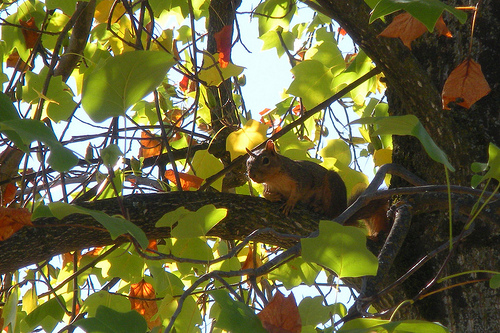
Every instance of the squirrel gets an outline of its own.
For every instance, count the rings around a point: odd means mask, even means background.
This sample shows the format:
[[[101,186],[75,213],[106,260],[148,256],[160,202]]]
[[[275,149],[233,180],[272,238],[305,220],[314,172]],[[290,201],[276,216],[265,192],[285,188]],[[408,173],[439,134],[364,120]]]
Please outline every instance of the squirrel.
[[[346,186],[344,182],[337,172],[325,168],[311,161],[293,160],[277,153],[273,140],[267,140],[265,148],[254,152],[247,149],[249,157],[246,163],[248,177],[258,183],[264,183],[264,189],[263,196],[269,201],[285,201],[282,210],[286,216],[299,202],[309,209],[332,219],[341,214],[348,206]],[[387,229],[387,205],[378,205],[372,211],[361,216],[354,216],[344,224],[347,225],[357,225],[359,219],[365,222],[370,237],[377,237],[378,233]],[[353,196],[349,202],[353,202],[360,194]]]

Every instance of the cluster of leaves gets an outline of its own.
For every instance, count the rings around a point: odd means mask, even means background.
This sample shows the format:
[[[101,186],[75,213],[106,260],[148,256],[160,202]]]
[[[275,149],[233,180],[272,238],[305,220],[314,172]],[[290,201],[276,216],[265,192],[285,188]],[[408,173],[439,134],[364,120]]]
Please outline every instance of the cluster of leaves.
[[[230,104],[237,111],[239,123],[223,124],[236,129],[224,139],[232,162],[271,136],[277,139],[283,155],[296,159],[311,159],[339,172],[351,193],[367,185],[367,176],[349,166],[357,165],[357,153],[374,156],[376,166],[391,162],[391,134],[416,136],[433,159],[453,170],[444,153],[436,145],[415,116],[388,118],[387,105],[375,96],[385,89],[378,76],[373,75],[359,84],[352,84],[376,67],[362,50],[344,55],[338,47],[342,35],[331,28],[331,20],[318,12],[312,20],[290,26],[298,8],[289,0],[270,0],[260,3],[254,11],[264,49],[275,49],[279,57],[287,55],[294,78],[279,104],[260,113],[260,121],[254,120],[246,109],[240,86],[244,85],[243,67],[231,63],[233,24],[228,24],[211,37],[202,32],[209,23],[209,1],[169,1],[153,0],[138,2],[105,0],[84,2],[28,0],[22,3],[1,3],[3,62],[12,69],[1,77],[6,88],[0,95],[0,129],[5,147],[2,166],[2,209],[0,213],[0,242],[25,225],[30,226],[28,210],[34,217],[51,216],[62,218],[71,214],[91,215],[114,239],[125,234],[133,243],[65,254],[61,264],[47,261],[2,278],[2,327],[11,332],[31,331],[39,327],[50,333],[62,323],[91,332],[142,332],[174,329],[178,332],[195,332],[204,324],[217,330],[238,331],[243,325],[251,332],[286,330],[292,332],[315,332],[318,326],[334,331],[347,313],[345,305],[320,296],[303,298],[297,306],[292,294],[286,298],[279,292],[303,285],[315,285],[320,271],[328,272],[328,293],[337,290],[340,278],[376,275],[378,259],[366,249],[363,231],[322,220],[317,237],[301,240],[302,255],[282,257],[283,250],[252,242],[251,235],[242,242],[228,242],[206,235],[227,213],[210,205],[193,212],[184,208],[165,214],[155,226],[170,229],[172,238],[148,241],[144,232],[128,220],[126,211],[119,217],[67,204],[73,200],[119,198],[125,193],[199,188],[211,176],[223,170],[226,162],[208,152],[208,145],[218,134],[212,112]],[[340,106],[354,109],[360,118],[359,137],[349,130],[337,130],[340,139],[326,141],[314,156],[309,150],[320,145],[328,134],[327,118],[337,116],[330,104],[322,110],[316,107],[337,93]],[[87,15],[94,20],[86,46],[79,51],[81,59],[70,71],[70,80],[56,72],[65,55],[64,49],[84,26],[79,19]],[[358,319],[343,326],[342,331],[359,329],[445,331],[442,326],[432,323]],[[380,1],[371,17],[375,19],[403,8],[432,30],[444,7],[435,7],[429,16],[403,7],[379,9],[399,1]],[[228,101],[220,100],[221,92],[213,89],[232,79],[232,93]],[[213,37],[217,45],[217,54],[206,52],[206,40]],[[479,98],[458,94],[451,99],[461,98],[469,105]],[[499,162],[478,166],[478,172],[493,169]],[[235,188],[235,193],[250,194],[249,185]],[[165,29],[168,18],[177,19],[177,27]],[[222,190],[222,179],[209,183],[215,190]],[[471,78],[462,76],[464,92]],[[5,208],[11,202],[26,209]],[[294,47],[298,41],[304,44],[298,51]],[[52,188],[62,184],[60,194]],[[255,184],[250,191],[263,191]],[[489,155],[498,155],[496,146]],[[499,177],[491,172],[484,177]]]

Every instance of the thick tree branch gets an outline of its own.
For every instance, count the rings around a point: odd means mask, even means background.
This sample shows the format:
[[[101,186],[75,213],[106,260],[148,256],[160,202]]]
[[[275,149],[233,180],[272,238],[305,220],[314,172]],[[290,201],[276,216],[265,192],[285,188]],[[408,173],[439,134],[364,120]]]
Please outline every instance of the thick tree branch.
[[[266,228],[271,228],[280,233],[307,236],[316,230],[321,217],[298,206],[287,218],[280,210],[281,204],[250,196],[221,193],[191,192],[171,192],[173,193],[129,195],[123,198],[123,204],[131,221],[142,229],[150,239],[169,238],[170,228],[155,228],[156,221],[165,214],[182,206],[194,211],[207,204],[212,204],[217,207],[228,209],[227,217],[210,231],[209,235],[227,239],[241,240],[256,230]],[[0,243],[0,274],[15,270],[34,263],[49,259],[54,255],[85,248],[129,241],[128,237],[120,237],[115,240],[111,239],[108,232],[102,230],[102,226],[89,216],[83,215],[71,215],[61,220],[54,218],[41,218],[34,221],[35,227],[22,229],[8,239]],[[426,187],[421,192],[410,195],[406,201],[412,203],[414,214],[436,210],[447,210],[447,194],[440,192],[431,192],[432,187]],[[80,203],[83,207],[104,212],[110,215],[120,214],[121,210],[115,198],[97,201]],[[500,229],[500,200],[496,200],[486,206],[482,218]],[[290,238],[280,238],[268,233],[259,233],[255,240],[287,248],[296,243]],[[470,210],[477,198],[469,194],[455,194],[452,199],[464,213]],[[359,209],[369,208],[370,199],[376,200],[393,195],[395,190],[381,191],[363,199]],[[353,212],[350,210],[339,216],[338,221],[345,221]],[[419,188],[410,188],[406,192],[414,192]],[[400,193],[404,193],[406,189],[399,189]],[[82,224],[91,228],[81,228]],[[443,189],[437,186],[438,191]]]

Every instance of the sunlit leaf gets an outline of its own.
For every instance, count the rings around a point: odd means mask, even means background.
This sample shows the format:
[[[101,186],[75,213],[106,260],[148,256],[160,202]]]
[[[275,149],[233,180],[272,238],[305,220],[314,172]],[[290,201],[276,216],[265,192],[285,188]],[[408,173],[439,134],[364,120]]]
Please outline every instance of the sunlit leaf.
[[[193,168],[196,172],[196,176],[205,179],[215,174],[223,169],[223,165],[221,161],[211,154],[206,150],[200,150],[195,153],[191,164]],[[222,178],[220,178],[210,185],[221,192],[222,189]]]
[[[123,116],[130,107],[158,87],[164,78],[169,68],[176,63],[172,56],[165,52],[149,51],[135,51],[121,54],[108,59],[90,73],[85,76],[82,89],[82,106],[89,116],[96,122],[101,122],[111,117]]]
[[[316,263],[327,267],[333,270],[340,278],[345,277],[357,277],[376,274],[378,266],[377,258],[366,248],[366,237],[362,231],[358,228],[354,227],[343,226],[332,221],[326,221],[322,220],[319,226],[319,236],[312,238],[304,238],[301,240],[302,246],[302,256],[306,261]]]
[[[203,236],[207,234],[209,230],[227,216],[227,209],[223,208],[217,208],[213,205],[209,205],[206,205],[200,208],[195,212],[191,212],[181,217],[178,221],[178,225],[173,228],[172,233],[172,237],[180,239],[181,238],[189,238]]]
[[[232,161],[239,156],[246,154],[246,148],[251,149],[266,140],[267,126],[257,121],[252,119],[247,122],[242,128],[229,134],[226,140],[226,150],[230,152]]]
[[[282,44],[282,43],[276,30],[272,30],[265,33],[259,37],[263,42],[262,50],[266,50],[276,48],[276,50],[278,57],[281,57],[286,51]],[[295,39],[295,37],[292,32],[286,31],[281,32],[281,36],[285,45],[288,50],[293,50]]]
[[[205,82],[209,86],[219,86],[222,82],[231,77],[240,75],[243,71],[245,67],[238,66],[231,63],[227,63],[226,67],[222,68],[219,63],[219,53],[212,56],[208,55],[205,51],[203,54],[203,62],[201,70],[199,72],[199,79]]]
[[[283,286],[288,290],[299,285],[303,283],[309,286],[313,284],[321,269],[316,264],[304,261],[303,258],[299,257],[292,260],[280,266],[269,273],[269,279],[274,280],[278,280],[283,283]]]
[[[470,108],[473,104],[483,97],[490,93],[491,89],[482,72],[480,64],[469,58],[463,62],[451,72],[444,85],[442,95],[443,109],[450,109],[449,103],[453,102],[466,108]]]
[[[350,147],[341,139],[335,139],[333,140],[328,140],[326,145],[320,150],[319,154],[324,158],[334,157],[340,162],[348,166],[351,162],[352,158]]]
[[[281,27],[285,30],[288,30],[289,24],[292,18],[296,11],[296,4],[287,0],[269,0],[261,2],[256,8],[255,13],[261,14],[257,16],[259,24],[259,36],[261,36],[265,33],[273,30],[277,27]]]
[[[288,93],[301,98],[305,108],[307,109],[311,109],[333,95],[335,92],[331,87],[334,76],[330,68],[327,67],[317,60],[306,60],[296,65],[291,71],[295,78],[286,92]]]

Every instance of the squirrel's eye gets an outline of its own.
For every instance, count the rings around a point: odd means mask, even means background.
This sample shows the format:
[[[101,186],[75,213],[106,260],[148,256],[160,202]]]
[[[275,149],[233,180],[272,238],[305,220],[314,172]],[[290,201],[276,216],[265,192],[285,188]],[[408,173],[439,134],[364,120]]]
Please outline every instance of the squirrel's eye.
[[[269,164],[270,161],[268,157],[264,157],[262,160],[262,164],[265,165]]]

